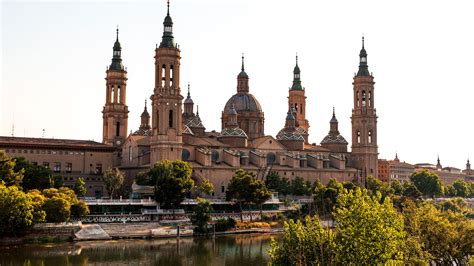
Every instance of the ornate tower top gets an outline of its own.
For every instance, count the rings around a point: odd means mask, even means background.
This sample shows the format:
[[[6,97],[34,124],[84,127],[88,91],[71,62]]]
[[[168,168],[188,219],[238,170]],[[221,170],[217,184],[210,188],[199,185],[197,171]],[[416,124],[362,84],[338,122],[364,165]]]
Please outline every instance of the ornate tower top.
[[[185,104],[189,103],[190,104],[194,103],[190,95],[190,83],[188,83],[188,89],[187,96],[184,102]]]
[[[172,19],[169,12],[169,5],[170,7],[169,0],[168,0],[167,5],[167,15],[164,20],[163,24],[164,26],[164,30],[162,38],[162,42],[161,42],[159,47],[162,48],[175,48],[176,46],[174,42],[174,38],[172,32],[172,28],[173,24]]]
[[[139,129],[142,130],[146,130],[150,129],[150,116],[147,110],[147,101],[145,98],[145,103],[144,110],[141,115],[141,124]]]
[[[113,47],[113,55],[112,62],[109,68],[110,70],[114,70],[123,71],[124,69],[124,67],[122,63],[121,54],[121,46],[118,38],[119,30],[117,25],[116,34],[116,40]]]
[[[242,62],[241,71],[238,75],[237,80],[238,78],[238,82],[237,89],[238,93],[248,93],[249,91],[249,86],[248,82],[249,78],[246,72],[245,73],[244,60],[244,56],[242,53]]]
[[[364,46],[365,44],[364,37],[362,37],[362,48],[359,55],[360,59],[359,68],[357,75],[358,76],[370,76],[370,74],[368,70],[367,57],[367,53]]]
[[[439,155],[438,155],[436,168],[438,169],[442,169],[442,164],[441,166]]]
[[[290,90],[303,90],[303,87],[301,86],[300,73],[300,69],[298,65],[298,55],[296,55],[296,64],[294,68],[293,74],[294,74],[293,84]]]
[[[471,165],[469,159],[470,158],[467,159],[466,168],[467,170],[471,170]]]
[[[286,119],[285,128],[290,129],[294,129],[296,125],[295,124],[294,108],[289,108]]]

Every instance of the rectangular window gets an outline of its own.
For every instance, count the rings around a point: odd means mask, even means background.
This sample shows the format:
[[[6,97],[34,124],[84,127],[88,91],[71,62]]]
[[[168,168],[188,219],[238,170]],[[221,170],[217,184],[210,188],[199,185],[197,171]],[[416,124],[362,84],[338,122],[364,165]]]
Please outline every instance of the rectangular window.
[[[95,173],[98,174],[102,174],[102,164],[97,163],[96,165],[96,169]]]
[[[224,193],[225,191],[225,186],[221,186],[221,193]]]
[[[43,162],[43,166],[47,168],[49,168],[49,162]]]
[[[54,162],[53,169],[54,172],[57,173],[61,172],[61,163],[59,162]]]
[[[120,122],[117,122],[116,125],[116,136],[120,136]]]
[[[66,162],[66,173],[71,173],[72,171],[72,163],[68,162]]]
[[[34,165],[37,166],[39,164],[36,162],[31,162],[33,166]]]

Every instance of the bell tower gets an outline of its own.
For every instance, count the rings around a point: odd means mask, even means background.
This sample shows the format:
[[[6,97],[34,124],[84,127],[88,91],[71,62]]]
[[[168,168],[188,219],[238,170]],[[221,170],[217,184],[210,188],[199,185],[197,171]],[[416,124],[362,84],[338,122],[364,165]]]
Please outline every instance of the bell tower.
[[[164,20],[164,30],[161,43],[155,50],[155,82],[154,93],[150,98],[152,102],[152,128],[151,151],[151,160],[152,166],[156,161],[163,160],[177,160],[181,158],[182,144],[182,133],[183,129],[182,118],[182,102],[183,98],[180,94],[180,88],[179,84],[180,78],[180,51],[178,47],[174,42],[172,31],[173,23],[169,13],[169,0],[168,3],[167,15]]]
[[[122,64],[121,53],[121,46],[118,37],[119,31],[117,27],[117,36],[113,48],[113,56],[111,65],[108,68],[106,72],[106,100],[103,109],[103,143],[111,146],[119,147],[123,144],[126,137],[127,137],[128,117],[128,107],[126,104],[126,96],[127,72]]]
[[[354,107],[352,111],[351,121],[352,125],[352,148],[351,165],[360,170],[360,177],[364,180],[369,175],[377,177],[378,169],[378,157],[377,134],[377,117],[374,102],[374,79],[372,75],[368,70],[367,59],[367,53],[364,46],[364,37],[362,37],[362,48],[359,55],[360,59],[358,73],[355,75],[353,83],[354,103]]]
[[[294,108],[295,112],[294,113],[295,118],[296,126],[303,129],[308,133],[309,127],[309,123],[305,116],[306,110],[306,103],[305,88],[301,84],[300,73],[300,69],[298,65],[298,57],[296,54],[296,64],[294,68],[293,75],[293,82],[292,86],[289,90],[288,103],[290,109]],[[305,142],[308,143],[308,136],[306,133],[305,138]]]

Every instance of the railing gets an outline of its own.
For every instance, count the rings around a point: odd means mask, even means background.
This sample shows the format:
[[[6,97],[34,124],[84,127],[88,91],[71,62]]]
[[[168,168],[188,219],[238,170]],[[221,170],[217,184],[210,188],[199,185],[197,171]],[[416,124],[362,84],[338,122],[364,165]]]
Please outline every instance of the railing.
[[[89,205],[122,205],[126,204],[143,205],[157,205],[157,201],[150,199],[98,199],[84,198],[84,201]]]

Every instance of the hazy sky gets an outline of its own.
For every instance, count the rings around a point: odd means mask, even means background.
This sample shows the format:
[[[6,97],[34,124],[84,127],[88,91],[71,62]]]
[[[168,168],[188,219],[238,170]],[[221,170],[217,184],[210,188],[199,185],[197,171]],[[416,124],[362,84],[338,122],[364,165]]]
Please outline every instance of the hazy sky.
[[[236,91],[236,77],[240,70],[241,52],[245,53],[246,71],[250,78],[250,91],[260,102],[265,114],[265,133],[274,136],[283,127],[286,114],[288,89],[291,85],[296,52],[298,53],[302,81],[307,97],[307,117],[310,123],[310,142],[319,143],[328,132],[333,105],[335,107],[341,133],[351,143],[352,78],[357,69],[362,34],[365,34],[369,68],[375,78],[375,104],[378,115],[378,130],[379,158],[393,159],[397,150],[401,160],[413,163],[426,162],[435,163],[438,153],[443,165],[464,168],[468,156],[474,157],[473,119],[474,81],[474,3],[470,1],[423,1],[419,0],[373,1],[338,0],[334,1],[189,1],[171,1],[174,36],[181,49],[181,86],[184,95],[189,81],[194,102],[199,104],[200,115],[207,130],[220,130],[220,116],[226,102]],[[161,39],[167,1],[52,1],[1,1],[1,44],[0,135],[11,135],[13,122],[15,136],[42,137],[42,129],[46,129],[46,137],[102,140],[102,110],[105,100],[105,71],[111,60],[116,24],[120,27],[123,63],[128,68],[127,104],[129,108],[129,130],[138,128],[145,98],[149,98],[154,88],[154,47]]]

